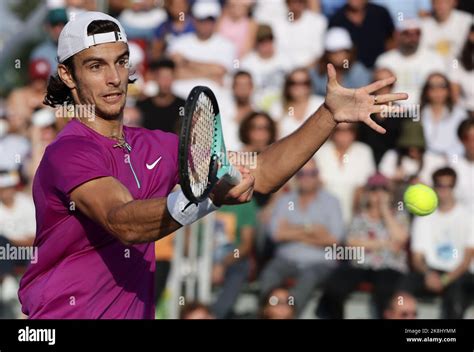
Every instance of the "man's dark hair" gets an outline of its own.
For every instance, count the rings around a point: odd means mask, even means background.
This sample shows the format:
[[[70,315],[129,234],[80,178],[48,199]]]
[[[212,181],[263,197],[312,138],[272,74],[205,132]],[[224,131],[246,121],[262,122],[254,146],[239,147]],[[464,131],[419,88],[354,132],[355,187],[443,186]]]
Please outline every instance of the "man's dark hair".
[[[433,184],[436,185],[437,181],[438,178],[446,176],[449,176],[453,178],[453,186],[456,185],[457,175],[453,168],[448,167],[444,167],[435,171],[432,176]]]
[[[158,59],[153,61],[149,64],[149,70],[152,71],[156,71],[160,69],[165,68],[169,69],[174,70],[176,66],[174,62],[170,59],[166,57],[162,57]]]
[[[63,105],[65,102],[67,105],[74,104],[73,97],[71,91],[61,79],[57,73],[53,76],[51,76],[48,82],[47,91],[43,104],[53,107],[57,107]],[[116,23],[106,20],[97,20],[90,23],[87,29],[88,36],[101,33],[106,33],[115,31],[119,32],[120,30]],[[71,73],[74,79],[76,79],[75,75],[73,57],[73,56],[64,61],[63,63]],[[133,83],[135,81],[129,79],[129,83]]]
[[[459,139],[462,141],[463,141],[468,132],[470,128],[474,128],[474,117],[468,117],[461,122],[457,130],[457,134]]]
[[[240,70],[236,72],[235,72],[233,76],[233,81],[235,82],[237,78],[241,76],[245,76],[252,80],[252,76],[248,71]]]

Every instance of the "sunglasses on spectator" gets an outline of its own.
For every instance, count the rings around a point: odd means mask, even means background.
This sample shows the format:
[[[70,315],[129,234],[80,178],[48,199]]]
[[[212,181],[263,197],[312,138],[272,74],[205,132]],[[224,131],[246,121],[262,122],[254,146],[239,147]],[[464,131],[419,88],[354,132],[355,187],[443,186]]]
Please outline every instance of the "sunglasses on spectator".
[[[299,81],[293,80],[289,80],[289,82],[288,82],[290,86],[300,85],[309,86],[310,86],[311,82],[310,80]]]
[[[318,175],[319,171],[316,169],[312,169],[314,170],[302,170],[298,171],[296,175],[298,178],[303,177],[314,177]]]
[[[446,83],[441,83],[437,84],[433,83],[429,83],[428,86],[428,88],[433,89],[439,88],[446,89],[448,88],[448,84]]]
[[[454,188],[454,185],[452,184],[447,184],[435,183],[434,186],[436,188],[444,189],[448,188],[450,189]]]

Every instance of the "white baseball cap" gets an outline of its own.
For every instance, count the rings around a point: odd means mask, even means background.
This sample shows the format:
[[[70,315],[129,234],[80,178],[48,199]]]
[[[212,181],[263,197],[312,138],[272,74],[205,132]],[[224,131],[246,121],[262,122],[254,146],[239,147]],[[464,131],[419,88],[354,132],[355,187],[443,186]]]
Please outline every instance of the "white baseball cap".
[[[353,46],[353,44],[349,33],[346,29],[339,27],[333,27],[328,30],[326,34],[325,41],[325,50],[330,52],[334,52],[342,50],[350,50]]]
[[[196,19],[201,20],[209,18],[217,18],[220,16],[221,10],[220,6],[218,2],[214,0],[199,0],[192,6],[192,14]]]
[[[409,18],[411,19],[406,19],[397,21],[396,24],[396,29],[400,32],[406,31],[409,30],[421,29],[421,21],[416,18]]]
[[[115,18],[103,13],[102,12],[90,12],[82,12],[74,16],[72,16],[60,33],[58,44],[57,54],[59,63],[62,63],[69,58],[83,50],[95,45],[100,44],[120,41],[127,43],[127,38],[124,30],[121,24]],[[102,33],[91,35],[87,35],[87,29],[90,23],[97,20],[108,20],[118,25],[119,32],[113,31],[115,32]]]

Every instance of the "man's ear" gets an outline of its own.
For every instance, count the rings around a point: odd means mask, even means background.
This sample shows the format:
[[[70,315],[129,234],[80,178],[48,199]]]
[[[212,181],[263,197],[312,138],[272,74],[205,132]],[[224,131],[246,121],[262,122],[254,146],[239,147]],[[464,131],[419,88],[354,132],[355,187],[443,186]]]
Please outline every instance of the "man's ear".
[[[58,67],[57,71],[60,78],[68,88],[72,89],[76,87],[76,85],[72,74],[67,67],[63,64],[59,64]]]

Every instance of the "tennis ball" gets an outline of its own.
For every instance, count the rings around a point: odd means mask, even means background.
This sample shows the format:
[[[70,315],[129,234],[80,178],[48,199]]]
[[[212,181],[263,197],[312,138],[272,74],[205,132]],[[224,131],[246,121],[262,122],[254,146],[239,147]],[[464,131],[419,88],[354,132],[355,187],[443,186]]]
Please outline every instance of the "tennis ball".
[[[404,194],[404,201],[405,205],[409,212],[415,215],[421,216],[425,216],[430,214],[434,212],[438,205],[438,199],[436,193],[429,187],[425,185],[421,184],[415,184],[417,185],[412,185],[407,188]]]

